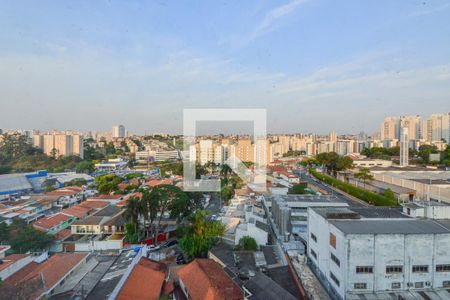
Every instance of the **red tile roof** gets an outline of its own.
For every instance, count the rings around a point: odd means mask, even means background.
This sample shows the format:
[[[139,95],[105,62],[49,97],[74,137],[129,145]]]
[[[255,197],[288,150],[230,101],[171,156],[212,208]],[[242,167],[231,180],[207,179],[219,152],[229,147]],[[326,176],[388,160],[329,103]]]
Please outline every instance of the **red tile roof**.
[[[105,208],[105,207],[110,205],[110,203],[109,202],[101,201],[85,201],[80,204],[79,205],[79,206],[84,207],[86,207],[98,210],[99,209]]]
[[[96,200],[94,199],[112,200],[117,200],[123,197],[123,195],[98,195],[100,196],[90,197],[89,196],[88,200],[92,199]]]
[[[155,179],[147,182],[146,185],[150,187],[153,187],[161,185],[169,185],[173,184],[173,181],[170,179],[163,179],[161,180]]]
[[[93,209],[89,207],[78,205],[76,205],[62,210],[61,213],[63,214],[71,216],[78,218],[82,218],[88,215]]]
[[[137,192],[126,195],[123,199],[124,200],[119,201],[117,204],[118,207],[122,207],[127,205],[128,200],[132,198],[137,198],[141,199],[143,194],[140,192]]]
[[[244,293],[237,284],[232,281],[232,280],[218,263],[210,259],[196,259],[189,264],[178,271],[178,276],[188,291],[191,300],[213,300],[220,299],[235,300],[244,299]]]
[[[45,217],[34,222],[33,225],[38,229],[45,229],[47,230],[52,228],[59,224],[64,222],[72,218],[68,216],[60,213],[47,217]]]
[[[116,299],[119,300],[135,299],[140,300],[155,299],[159,299],[164,286],[165,279],[167,275],[167,265],[142,257],[133,269],[119,293]]]
[[[26,281],[31,279],[36,276],[41,276],[45,284],[45,291],[40,292],[44,292],[52,288],[56,284],[84,259],[90,254],[87,253],[57,253],[52,256],[46,261],[40,264],[37,264],[37,266],[29,272],[26,276],[22,277],[22,281]]]
[[[0,260],[4,263],[0,264],[0,271],[4,270],[5,269],[16,262],[16,261],[20,260],[29,256],[31,256],[31,254],[13,254],[6,256]]]
[[[69,229],[65,229],[61,231],[56,234],[55,233],[54,240],[60,241],[66,238],[71,235],[71,230]]]

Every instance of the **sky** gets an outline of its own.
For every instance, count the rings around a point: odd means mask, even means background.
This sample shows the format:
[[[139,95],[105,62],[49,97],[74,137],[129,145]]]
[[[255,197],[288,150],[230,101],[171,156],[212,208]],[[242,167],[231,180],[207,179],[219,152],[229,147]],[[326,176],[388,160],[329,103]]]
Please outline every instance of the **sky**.
[[[181,133],[184,108],[267,108],[267,129],[273,133],[316,132],[326,133],[332,130],[342,133],[375,132],[385,115],[423,115],[450,111],[450,1],[335,0],[241,1],[16,1],[0,0],[0,128],[79,130],[106,131],[116,124],[122,124],[131,132],[139,134],[159,132]],[[211,131],[226,132],[227,128],[211,125]]]

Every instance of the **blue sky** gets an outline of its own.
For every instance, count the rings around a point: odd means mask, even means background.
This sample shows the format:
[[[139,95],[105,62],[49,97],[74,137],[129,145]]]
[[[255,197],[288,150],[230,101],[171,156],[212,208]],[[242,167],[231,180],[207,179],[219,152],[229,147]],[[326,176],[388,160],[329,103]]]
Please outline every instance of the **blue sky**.
[[[296,0],[290,1],[20,1],[0,1],[0,128],[15,128],[109,130],[113,124],[122,123],[130,130],[137,133],[165,131],[182,132],[182,108],[267,108],[269,132],[312,132],[325,133],[334,129],[341,133],[374,132],[385,115],[427,114],[450,111],[450,1],[370,1]]]

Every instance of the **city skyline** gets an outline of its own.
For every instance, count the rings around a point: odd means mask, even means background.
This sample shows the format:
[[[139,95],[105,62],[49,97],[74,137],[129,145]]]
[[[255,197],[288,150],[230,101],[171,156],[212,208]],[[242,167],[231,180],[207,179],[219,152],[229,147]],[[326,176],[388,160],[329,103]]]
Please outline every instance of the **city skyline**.
[[[231,3],[202,5],[136,2],[126,5],[117,2],[74,5],[68,2],[32,4],[2,3],[0,11],[0,69],[0,100],[3,116],[0,128],[67,128],[106,131],[115,123],[125,124],[130,131],[141,134],[148,130],[181,133],[183,108],[267,108],[269,132],[328,132],[335,129],[339,132],[379,131],[379,121],[387,115],[430,115],[435,111],[449,111],[450,71],[448,62],[450,39],[448,35],[450,5],[444,1],[400,3],[391,2],[363,3],[355,1],[340,3],[324,1],[284,1],[276,4],[269,2],[247,2],[244,6]],[[12,16],[19,16],[23,21],[19,23]]]

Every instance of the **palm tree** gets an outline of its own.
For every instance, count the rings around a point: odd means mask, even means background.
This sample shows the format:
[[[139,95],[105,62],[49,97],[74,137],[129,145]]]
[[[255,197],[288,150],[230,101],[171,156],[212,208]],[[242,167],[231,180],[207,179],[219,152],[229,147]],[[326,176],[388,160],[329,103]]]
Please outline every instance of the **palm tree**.
[[[130,222],[130,223],[133,227],[136,234],[138,231],[138,220],[141,209],[141,206],[138,198],[133,197],[129,199],[127,203],[126,208],[124,215],[126,220]]]

